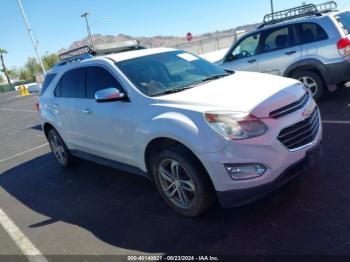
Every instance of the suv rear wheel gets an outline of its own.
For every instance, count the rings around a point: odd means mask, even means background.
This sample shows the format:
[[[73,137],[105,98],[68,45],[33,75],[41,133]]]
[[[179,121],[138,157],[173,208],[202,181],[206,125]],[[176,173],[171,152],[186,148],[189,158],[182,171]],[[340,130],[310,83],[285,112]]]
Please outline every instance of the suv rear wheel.
[[[75,163],[75,159],[71,154],[66,146],[64,142],[56,130],[52,129],[48,132],[48,139],[52,153],[53,153],[57,161],[62,167],[66,168],[70,167]]]
[[[155,157],[152,166],[152,171],[156,186],[161,195],[169,206],[177,213],[190,217],[194,217],[199,215],[208,209],[213,203],[213,190],[209,178],[195,157],[187,149],[180,146],[173,146],[160,152]]]
[[[310,90],[313,95],[313,96],[316,101],[320,99],[321,99],[324,94],[325,86],[324,82],[320,75],[314,72],[310,71],[301,71],[294,73],[292,77],[298,80],[304,84],[306,88]]]

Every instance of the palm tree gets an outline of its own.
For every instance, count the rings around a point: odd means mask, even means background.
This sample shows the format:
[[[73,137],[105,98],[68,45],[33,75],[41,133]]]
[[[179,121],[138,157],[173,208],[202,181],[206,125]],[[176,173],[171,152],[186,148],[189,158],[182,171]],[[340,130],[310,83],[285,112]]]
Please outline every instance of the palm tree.
[[[7,50],[0,48],[0,58],[3,70],[4,73],[7,79],[9,85],[11,86],[10,78],[9,77],[5,64],[4,59],[4,55],[7,54]]]

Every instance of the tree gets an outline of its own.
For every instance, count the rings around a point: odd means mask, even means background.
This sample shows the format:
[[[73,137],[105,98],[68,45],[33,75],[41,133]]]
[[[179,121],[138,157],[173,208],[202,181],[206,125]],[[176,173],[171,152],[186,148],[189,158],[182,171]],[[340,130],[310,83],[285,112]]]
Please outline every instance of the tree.
[[[0,48],[0,58],[3,70],[2,71],[5,75],[7,79],[9,85],[11,86],[11,82],[8,74],[7,71],[4,60],[4,55],[8,53],[7,52],[5,49]]]
[[[19,76],[21,80],[30,81],[30,82],[35,81],[35,75],[42,74],[42,70],[40,65],[35,58],[31,57],[32,58],[28,58],[27,62],[24,66],[24,67],[19,70]],[[57,54],[45,54],[42,58],[43,63],[46,71],[52,68],[59,60],[59,58]]]
[[[57,54],[45,54],[42,58],[43,63],[46,71],[47,70],[48,70],[52,68],[59,60],[59,58]]]

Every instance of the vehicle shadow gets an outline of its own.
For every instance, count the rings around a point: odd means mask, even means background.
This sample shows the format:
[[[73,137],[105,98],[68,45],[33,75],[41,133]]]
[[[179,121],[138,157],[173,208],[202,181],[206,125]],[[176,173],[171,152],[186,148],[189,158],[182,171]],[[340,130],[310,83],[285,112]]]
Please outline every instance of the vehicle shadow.
[[[147,179],[85,161],[81,161],[80,165],[72,169],[65,170],[58,167],[51,154],[46,154],[7,171],[0,176],[0,186],[19,201],[34,211],[50,218],[28,226],[32,228],[44,227],[58,221],[62,221],[84,228],[92,233],[102,241],[121,248],[146,252],[159,252],[175,254],[241,254],[274,253],[284,250],[288,246],[283,242],[295,225],[295,221],[291,217],[300,216],[299,208],[301,193],[300,181],[305,179],[300,178],[268,197],[253,204],[244,207],[232,209],[223,209],[215,207],[197,219],[184,218],[174,213],[166,206],[156,190]],[[297,238],[305,239],[301,234]],[[293,245],[288,248],[294,250]]]

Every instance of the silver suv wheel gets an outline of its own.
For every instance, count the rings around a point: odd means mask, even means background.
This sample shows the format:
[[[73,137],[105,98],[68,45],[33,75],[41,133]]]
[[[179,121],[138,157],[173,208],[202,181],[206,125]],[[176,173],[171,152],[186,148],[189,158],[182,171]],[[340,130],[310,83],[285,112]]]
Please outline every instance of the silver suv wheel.
[[[168,199],[175,205],[180,208],[185,209],[191,208],[194,204],[196,199],[196,189],[193,181],[189,173],[181,164],[174,160],[168,159],[164,159],[159,166],[159,180],[161,188]]]
[[[296,79],[303,83],[307,89],[309,89],[313,96],[313,97],[316,101],[319,100],[325,95],[326,89],[325,83],[320,74],[314,71],[307,70],[299,71],[295,72],[292,76],[292,78]]]
[[[302,77],[298,79],[298,80],[304,84],[304,86],[310,90],[313,96],[318,92],[318,87],[317,83],[313,78],[309,77]]]
[[[183,215],[190,217],[194,217],[199,215],[208,209],[215,202],[215,192],[210,180],[210,178],[198,160],[190,150],[180,144],[176,144],[158,151],[151,159],[151,170],[155,184],[162,197],[169,206],[177,213]]]
[[[52,151],[54,154],[56,158],[59,163],[64,165],[66,163],[67,159],[66,153],[62,143],[57,135],[58,134],[53,134],[50,139],[50,144]]]

